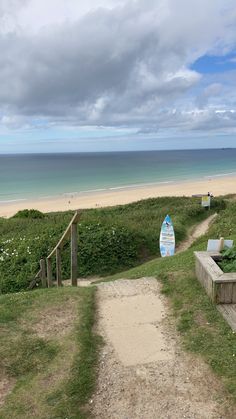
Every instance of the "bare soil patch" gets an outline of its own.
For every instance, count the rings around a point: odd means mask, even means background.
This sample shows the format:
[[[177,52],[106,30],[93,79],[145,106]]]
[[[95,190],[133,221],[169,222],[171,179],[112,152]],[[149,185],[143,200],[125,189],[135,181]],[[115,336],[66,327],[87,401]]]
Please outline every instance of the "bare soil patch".
[[[8,394],[10,394],[15,384],[16,380],[13,378],[6,375],[5,374],[3,371],[0,371],[0,407],[3,406],[3,405]]]
[[[36,313],[36,321],[34,322],[32,327],[39,337],[44,338],[58,338],[70,333],[73,327],[75,321],[78,316],[77,310],[78,302],[71,299],[62,305],[60,304],[45,308],[43,311]]]
[[[160,294],[160,286],[155,278],[143,278],[136,280],[120,280],[109,283],[98,284],[98,332],[104,337],[105,345],[101,354],[97,390],[90,402],[91,409],[95,418],[102,419],[184,419],[234,419],[236,411],[227,411],[225,403],[224,392],[221,384],[208,367],[202,360],[183,351],[175,327],[174,319],[170,316],[165,297]],[[151,328],[150,336],[144,332],[147,327]],[[135,357],[135,350],[139,355]]]

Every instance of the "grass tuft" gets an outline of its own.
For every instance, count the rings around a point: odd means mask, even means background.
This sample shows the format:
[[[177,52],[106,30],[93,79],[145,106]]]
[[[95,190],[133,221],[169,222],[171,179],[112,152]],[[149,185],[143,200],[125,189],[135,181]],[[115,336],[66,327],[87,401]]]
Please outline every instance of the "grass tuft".
[[[89,412],[87,404],[95,388],[98,357],[99,349],[102,343],[102,339],[98,335],[94,334],[93,330],[95,319],[95,287],[84,289],[86,288],[80,289],[83,294],[83,304],[80,308],[80,321],[76,328],[76,338],[79,349],[74,358],[70,373],[69,379],[62,388],[58,391],[53,392],[48,396],[47,401],[48,405],[54,406],[54,411],[55,417],[67,417],[71,419],[83,419],[89,417]]]
[[[5,369],[8,374],[14,377],[22,377],[27,374],[31,373],[35,373],[45,368],[50,361],[55,357],[58,351],[58,347],[55,343],[51,342],[47,342],[40,338],[32,336],[25,332],[23,332],[20,336],[15,339],[9,339],[8,344],[6,345],[2,345],[0,351],[0,366]]]
[[[14,377],[16,381],[15,387],[7,397],[4,405],[0,410],[0,419],[29,419],[34,416],[40,419],[51,418],[72,418],[83,419],[89,417],[88,402],[94,389],[96,378],[96,368],[101,340],[93,331],[95,316],[95,298],[96,288],[78,288],[66,287],[61,289],[39,290],[26,293],[5,295],[1,297],[0,314],[0,370],[4,371],[7,377]],[[52,326],[51,332],[44,338],[37,336],[37,321],[41,319],[40,328],[42,323],[42,314],[51,313],[66,313],[67,304],[72,304],[74,312],[72,329],[66,329],[66,334],[56,335]],[[14,296],[16,301],[16,311],[10,314],[10,307]],[[53,323],[53,318],[44,318],[47,323]]]

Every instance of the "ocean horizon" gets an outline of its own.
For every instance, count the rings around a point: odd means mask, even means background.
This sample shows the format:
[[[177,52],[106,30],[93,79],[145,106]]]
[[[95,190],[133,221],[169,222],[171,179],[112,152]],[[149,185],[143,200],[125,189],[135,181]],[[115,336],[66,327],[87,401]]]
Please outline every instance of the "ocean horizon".
[[[85,194],[109,190],[115,190],[170,183],[225,176],[236,176],[236,149],[227,148],[223,149],[140,151],[108,152],[55,153],[29,154],[0,154],[0,203],[7,203],[39,198],[39,199],[66,195]]]

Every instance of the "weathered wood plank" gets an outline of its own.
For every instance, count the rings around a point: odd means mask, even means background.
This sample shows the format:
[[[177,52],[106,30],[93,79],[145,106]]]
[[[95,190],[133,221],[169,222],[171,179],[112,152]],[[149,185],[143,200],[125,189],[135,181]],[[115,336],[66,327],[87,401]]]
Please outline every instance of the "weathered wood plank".
[[[218,277],[222,275],[223,273],[219,266],[216,263],[212,258],[209,258],[206,263],[206,269],[212,274]]]
[[[224,298],[223,302],[227,304],[228,303],[232,303],[232,298],[233,284],[231,283],[224,283],[226,284],[222,284],[222,286],[224,289]]]
[[[204,287],[208,295],[214,302],[223,304],[228,303],[236,303],[236,273],[224,273],[216,263],[213,258],[217,257],[217,258],[221,255],[208,252],[194,252],[196,261],[195,264],[195,269],[197,277],[199,281]]]
[[[47,260],[47,279],[48,287],[52,287],[53,286],[52,277],[52,263],[51,258],[48,257]]]
[[[224,247],[224,239],[222,236],[219,241],[219,249],[218,249],[220,253],[223,249]]]
[[[216,306],[218,307],[217,308],[222,315],[228,323],[232,329],[232,330],[236,332],[236,304],[220,304]]]
[[[46,270],[46,264],[44,259],[41,259],[40,262],[40,268],[41,272],[40,277],[41,277],[42,287],[45,288],[47,287],[47,283]]]
[[[232,298],[232,303],[235,304],[236,304],[236,283],[233,283]]]
[[[56,272],[57,286],[62,286],[62,279],[61,262],[61,250],[62,249],[58,248],[56,250]]]
[[[212,300],[212,301],[216,301],[216,295],[215,284],[213,280],[215,276],[217,277],[222,274],[222,270],[215,272],[215,269],[212,269],[212,266],[216,265],[212,258],[207,254],[206,256],[206,252],[195,252],[196,263],[195,264],[196,275],[200,282],[202,284],[206,291],[208,295]]]
[[[72,224],[76,224],[81,216],[81,211],[76,211],[76,212],[73,217],[70,223],[55,247],[51,253],[49,254],[48,258],[51,258],[55,253],[56,255],[56,250],[58,247],[62,248],[62,246],[65,240],[70,236],[70,232]]]
[[[234,272],[230,273],[223,273],[222,276],[214,280],[217,282],[227,283],[228,282],[234,283],[235,282],[236,284],[236,273],[232,273]]]
[[[217,293],[216,302],[222,304],[232,304],[236,303],[236,283],[230,282],[218,282],[216,283],[217,289]]]
[[[72,286],[77,286],[77,276],[78,258],[78,253],[77,234],[77,224],[73,223],[72,222],[71,229],[71,280]]]
[[[34,288],[39,281],[39,280],[41,273],[41,269],[40,269],[33,280],[31,281],[28,287],[29,290]]]
[[[213,296],[212,301],[217,304],[219,304],[218,297],[220,293],[219,287],[220,289],[220,284],[216,283],[215,282]]]

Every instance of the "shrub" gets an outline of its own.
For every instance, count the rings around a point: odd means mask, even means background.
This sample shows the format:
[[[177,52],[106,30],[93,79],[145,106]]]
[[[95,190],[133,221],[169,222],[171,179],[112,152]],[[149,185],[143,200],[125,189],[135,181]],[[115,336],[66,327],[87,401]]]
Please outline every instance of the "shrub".
[[[215,198],[211,199],[211,208],[217,210],[222,210],[226,209],[226,201],[222,198]]]
[[[139,244],[134,234],[126,228],[119,226],[108,226],[96,223],[79,224],[79,240],[78,251],[79,271],[80,275],[103,274],[113,273],[124,268],[133,266],[138,259],[138,252]]]
[[[29,209],[31,210],[25,209],[20,211],[19,211],[11,218],[25,218],[40,219],[44,218],[45,215],[41,212],[35,209]]]
[[[219,265],[223,271],[224,272],[236,272],[236,247],[235,247],[228,249],[224,249],[222,252],[223,259],[219,263]]]

